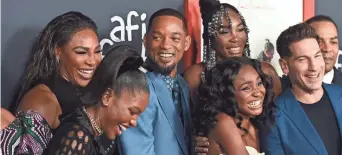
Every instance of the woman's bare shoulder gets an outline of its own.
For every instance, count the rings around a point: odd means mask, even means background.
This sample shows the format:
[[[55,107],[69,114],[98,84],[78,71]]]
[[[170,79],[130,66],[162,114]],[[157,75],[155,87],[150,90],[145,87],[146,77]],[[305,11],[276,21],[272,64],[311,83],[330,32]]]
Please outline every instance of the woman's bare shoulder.
[[[40,84],[34,87],[25,94],[19,103],[18,109],[16,109],[17,112],[22,111],[30,110],[35,111],[42,115],[47,121],[48,123],[52,128],[57,127],[57,124],[59,124],[59,122],[55,123],[56,119],[58,119],[58,115],[62,112],[57,99],[55,95],[47,86],[43,84]]]
[[[199,63],[195,64],[191,66],[185,71],[184,75],[187,76],[191,76],[200,74],[203,70],[204,66],[204,64],[202,63]]]
[[[56,97],[52,91],[45,85],[44,84],[40,84],[36,86],[35,86],[24,95],[19,104],[19,109],[26,110],[30,110],[26,108],[32,108],[38,106],[47,106],[48,109],[51,105],[52,106],[58,105],[58,101]]]

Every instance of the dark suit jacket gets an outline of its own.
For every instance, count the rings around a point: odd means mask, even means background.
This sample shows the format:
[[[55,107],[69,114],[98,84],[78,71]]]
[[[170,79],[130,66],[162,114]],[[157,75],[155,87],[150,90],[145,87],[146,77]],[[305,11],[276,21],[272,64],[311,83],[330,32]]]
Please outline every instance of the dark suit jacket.
[[[335,68],[334,69],[334,75],[332,83],[334,84],[341,85],[342,85],[342,72],[339,70]]]

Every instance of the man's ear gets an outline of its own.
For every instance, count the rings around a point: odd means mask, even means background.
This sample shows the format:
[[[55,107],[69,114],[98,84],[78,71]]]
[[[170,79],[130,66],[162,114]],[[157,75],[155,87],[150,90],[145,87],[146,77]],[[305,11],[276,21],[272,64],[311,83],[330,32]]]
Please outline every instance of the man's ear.
[[[281,68],[284,74],[287,75],[289,72],[288,64],[286,60],[282,58],[280,58],[279,61],[278,61]]]
[[[184,51],[187,51],[189,48],[191,43],[191,39],[190,35],[187,35],[185,39],[185,46]]]
[[[113,101],[114,97],[115,97],[114,92],[112,89],[107,89],[102,96],[102,102],[103,106],[107,106],[106,107]]]

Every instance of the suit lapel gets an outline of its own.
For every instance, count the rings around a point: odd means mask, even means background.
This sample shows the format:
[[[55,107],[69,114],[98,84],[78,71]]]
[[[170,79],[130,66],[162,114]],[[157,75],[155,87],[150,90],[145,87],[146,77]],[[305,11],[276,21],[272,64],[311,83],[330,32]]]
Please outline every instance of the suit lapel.
[[[184,127],[185,139],[189,148],[191,145],[191,132],[192,126],[191,113],[189,103],[190,99],[188,85],[186,81],[181,77],[180,78],[179,74],[177,78],[180,85],[181,91],[182,110],[184,123]]]
[[[284,93],[286,100],[284,113],[288,116],[295,125],[297,128],[301,133],[313,147],[319,154],[327,154],[327,151],[323,142],[305,112],[302,108],[299,102],[298,102],[290,89],[287,89]]]
[[[334,75],[332,83],[334,84],[341,85],[342,85],[342,72],[336,69],[337,68],[332,68],[334,69]]]
[[[147,74],[150,78],[156,94],[160,105],[172,129],[181,147],[184,154],[188,154],[187,152],[187,148],[186,144],[185,139],[184,129],[182,124],[180,118],[177,113],[176,108],[173,102],[172,97],[169,91],[166,86],[165,82],[154,73],[152,72],[148,72]]]
[[[178,77],[177,78],[181,88],[181,93],[182,93],[181,95],[182,105],[184,120],[184,122],[188,122],[186,124],[192,125],[191,124],[192,120],[191,119],[190,109],[189,102],[190,98],[189,100],[189,90],[187,86],[188,85],[184,79],[178,75]],[[190,125],[189,127],[191,128]]]
[[[338,122],[340,133],[341,137],[342,135],[342,101],[342,92],[340,91],[336,91],[333,87],[335,86],[333,85],[323,84],[323,86],[326,91],[328,95],[334,111]]]

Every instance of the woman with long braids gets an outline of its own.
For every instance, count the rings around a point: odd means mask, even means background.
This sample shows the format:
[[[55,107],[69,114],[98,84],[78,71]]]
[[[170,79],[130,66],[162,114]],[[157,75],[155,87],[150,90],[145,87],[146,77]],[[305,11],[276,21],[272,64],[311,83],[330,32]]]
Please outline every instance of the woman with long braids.
[[[258,134],[260,127],[273,124],[274,118],[274,108],[272,85],[269,78],[262,72],[260,62],[256,60],[243,57],[232,57],[218,63],[209,71],[205,74],[206,82],[201,82],[199,89],[199,93],[200,99],[195,108],[193,120],[195,133],[200,133],[209,138],[208,155],[218,155],[222,154],[233,155],[257,155],[260,150]]]
[[[98,30],[94,21],[90,18],[79,12],[71,11],[58,16],[49,22],[42,31],[39,37],[38,50],[35,52],[23,78],[23,83],[19,93],[15,107],[16,113],[23,111],[31,110],[40,115],[45,119],[49,128],[54,132],[59,125],[61,120],[66,116],[82,106],[79,94],[80,90],[88,84],[102,58],[102,53],[98,38]],[[114,149],[114,141],[109,141],[106,137],[101,136],[104,148],[106,149],[106,153],[110,154]]]
[[[202,17],[203,28],[203,61],[190,67],[184,74],[185,80],[189,83],[191,98],[193,105],[196,105],[197,93],[197,89],[201,81],[205,81],[205,76],[206,72],[212,68],[215,64],[224,60],[229,57],[250,57],[250,53],[248,37],[249,30],[243,17],[237,9],[233,6],[229,4],[225,3],[221,3],[217,0],[200,0],[200,9]],[[277,96],[281,91],[281,85],[280,80],[274,68],[270,64],[266,63],[262,63],[262,71],[269,76],[272,77],[273,86],[273,90]]]
[[[17,101],[17,111],[32,110],[39,112],[47,121],[50,127],[54,129],[58,127],[60,121],[59,114],[63,116],[73,111],[82,104],[77,93],[79,88],[86,86],[91,79],[94,72],[97,66],[100,62],[102,58],[101,51],[98,39],[97,27],[93,20],[86,16],[78,12],[68,12],[57,17],[50,21],[40,34],[38,51],[34,53],[33,58],[28,67],[24,76],[23,83]]]

